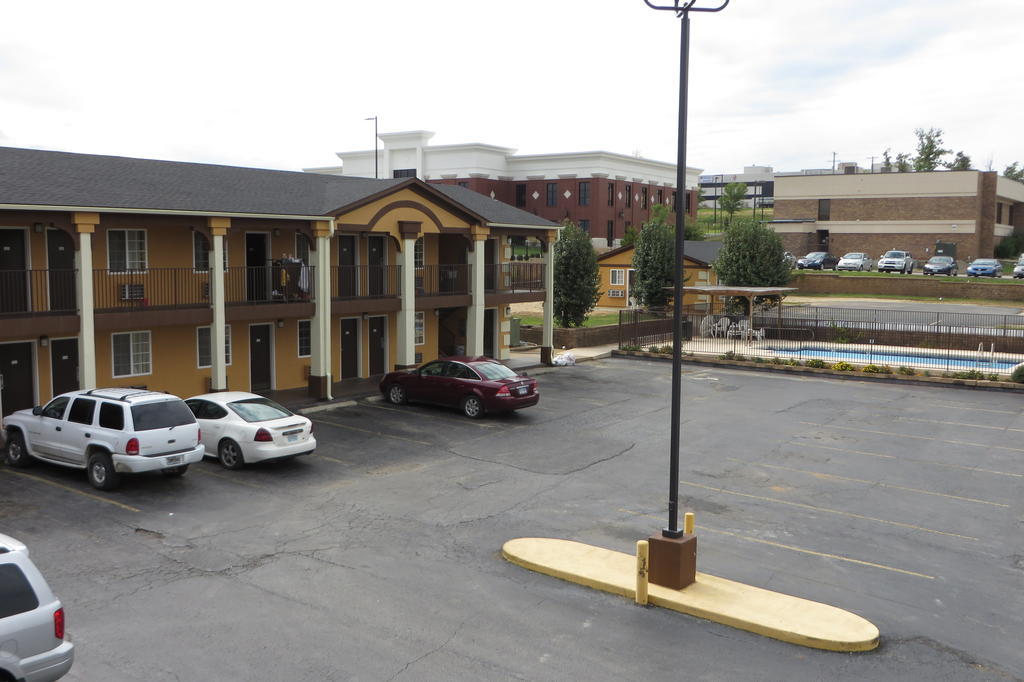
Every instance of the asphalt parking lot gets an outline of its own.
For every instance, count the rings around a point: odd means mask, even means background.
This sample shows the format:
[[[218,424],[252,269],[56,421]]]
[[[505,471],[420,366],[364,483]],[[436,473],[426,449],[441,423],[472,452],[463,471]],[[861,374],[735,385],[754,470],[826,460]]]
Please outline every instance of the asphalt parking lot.
[[[0,531],[24,541],[68,611],[68,628],[78,646],[70,680],[619,680],[623,679],[796,680],[1004,680],[1024,677],[1024,551],[1020,542],[1024,525],[1024,413],[1018,396],[994,392],[820,379],[696,367],[685,368],[681,508],[696,512],[700,571],[850,609],[878,625],[883,644],[871,654],[836,654],[797,647],[534,574],[500,559],[502,542],[520,536],[563,537],[624,551],[665,524],[670,374],[668,363],[613,359],[540,371],[542,403],[520,413],[470,421],[451,411],[369,402],[312,414],[320,447],[314,456],[232,472],[205,461],[177,481],[151,475],[129,479],[113,494],[92,490],[82,473],[42,466],[23,471],[0,465]]]

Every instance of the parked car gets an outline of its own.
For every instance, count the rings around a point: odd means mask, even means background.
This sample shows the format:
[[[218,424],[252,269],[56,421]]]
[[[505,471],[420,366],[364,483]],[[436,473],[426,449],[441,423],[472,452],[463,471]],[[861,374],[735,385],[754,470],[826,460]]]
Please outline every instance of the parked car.
[[[245,464],[274,459],[294,457],[312,453],[316,447],[316,441],[312,434],[312,423],[308,418],[294,413],[273,401],[255,394],[243,392],[220,392],[195,396],[184,401],[200,425],[205,455],[217,458],[226,469],[241,469]]]
[[[1002,265],[997,259],[987,259],[979,258],[971,262],[968,266],[966,271],[967,277],[975,277],[986,276],[996,278],[1002,277]]]
[[[838,262],[836,268],[838,270],[869,271],[873,268],[873,261],[866,253],[858,252],[852,252],[844,255]]]
[[[826,252],[811,252],[802,258],[798,259],[796,263],[797,269],[815,269],[819,270],[830,269],[835,270],[840,259],[831,254]]]
[[[926,262],[922,268],[923,275],[943,275],[956,276],[958,273],[958,267],[955,259],[949,256],[934,256]]]
[[[915,262],[911,254],[907,251],[895,250],[890,250],[881,256],[878,262],[878,272],[900,272],[906,274],[912,274]]]
[[[46,682],[57,680],[66,674],[73,665],[74,647],[66,632],[65,612],[61,602],[53,593],[40,572],[29,557],[29,551],[24,544],[6,535],[0,534],[0,680],[16,680],[26,682]]]
[[[190,464],[200,461],[203,455],[198,423],[181,398],[169,394],[129,388],[108,388],[74,391],[57,396],[46,405],[15,412],[4,419],[7,440],[6,453],[8,463],[15,467],[29,466],[35,459],[63,466],[86,470],[90,483],[97,488],[109,491],[119,485],[123,474],[158,471],[168,476],[182,476]]]
[[[536,405],[540,399],[536,380],[524,375],[520,375],[493,359],[481,356],[473,358],[465,357],[450,357],[429,362],[416,369],[389,373],[380,382],[380,391],[390,403],[421,402],[457,407],[469,418],[478,418],[489,412],[504,412]]]
[[[1014,268],[1013,273],[1013,278],[1024,278],[1024,254],[1018,260]]]

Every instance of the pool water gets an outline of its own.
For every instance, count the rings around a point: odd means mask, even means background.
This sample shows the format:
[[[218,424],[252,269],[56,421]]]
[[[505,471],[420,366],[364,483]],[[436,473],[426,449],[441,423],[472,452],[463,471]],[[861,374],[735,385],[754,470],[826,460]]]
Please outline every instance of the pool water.
[[[838,351],[814,348],[796,349],[769,349],[781,356],[791,356],[807,358],[817,358],[837,361],[842,360],[866,364],[900,365],[925,364],[947,368],[1007,371],[1019,363],[1000,361],[991,362],[960,356],[939,356],[904,354],[870,353],[855,351]]]

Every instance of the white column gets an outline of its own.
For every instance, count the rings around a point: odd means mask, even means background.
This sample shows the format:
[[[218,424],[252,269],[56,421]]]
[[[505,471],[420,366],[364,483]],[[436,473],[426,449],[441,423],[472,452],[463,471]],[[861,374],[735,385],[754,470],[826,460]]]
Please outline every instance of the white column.
[[[396,364],[397,368],[415,366],[415,311],[416,307],[415,290],[415,246],[416,238],[403,237],[401,250],[398,255],[399,265],[399,289],[401,306],[397,318],[397,341]]]
[[[474,235],[473,250],[468,252],[470,267],[470,281],[471,304],[467,309],[466,342],[466,355],[472,357],[482,355],[484,351],[484,335],[485,269],[485,237]]]
[[[80,326],[78,342],[79,364],[79,385],[81,389],[92,389],[97,387],[96,368],[93,274],[91,239],[95,224],[79,224],[76,218],[76,227],[78,231],[79,247],[76,253],[76,292]],[[81,231],[87,227],[89,231]]]
[[[545,268],[544,272],[545,292],[543,319],[541,351],[541,361],[550,365],[552,356],[553,336],[554,264],[554,240],[549,239],[543,243],[545,249],[544,262]]]
[[[212,312],[211,343],[211,391],[227,391],[226,360],[225,354],[226,338],[225,291],[223,262],[224,254],[224,239],[225,227],[213,227],[212,232],[212,250],[210,254],[209,288]]]
[[[311,325],[311,360],[310,375],[322,383],[316,397],[323,399],[331,399],[331,356],[330,312],[331,308],[330,267],[330,236],[329,223],[322,223],[316,230],[315,250],[310,254],[314,264],[314,315]]]

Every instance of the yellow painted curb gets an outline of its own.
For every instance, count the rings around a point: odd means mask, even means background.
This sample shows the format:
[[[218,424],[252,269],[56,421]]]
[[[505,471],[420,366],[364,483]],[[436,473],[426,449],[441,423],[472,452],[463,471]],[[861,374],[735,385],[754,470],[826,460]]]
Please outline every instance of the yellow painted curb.
[[[650,583],[648,601],[652,604],[801,646],[834,651],[868,651],[878,647],[879,631],[871,622],[850,612],[828,605],[743,584],[698,572],[696,582],[680,591]],[[548,538],[517,538],[505,543],[501,552],[506,560],[534,571],[633,599],[636,585],[636,558],[628,554],[567,540]]]

